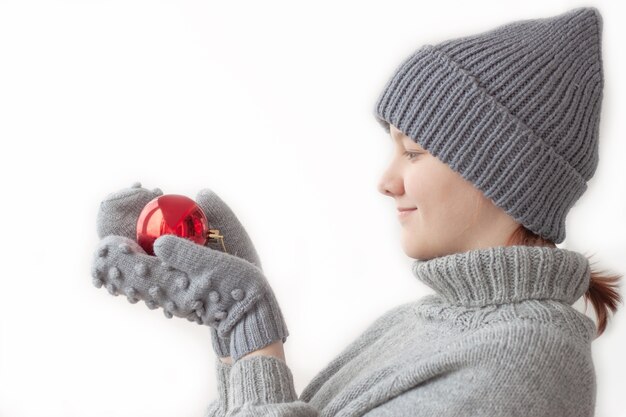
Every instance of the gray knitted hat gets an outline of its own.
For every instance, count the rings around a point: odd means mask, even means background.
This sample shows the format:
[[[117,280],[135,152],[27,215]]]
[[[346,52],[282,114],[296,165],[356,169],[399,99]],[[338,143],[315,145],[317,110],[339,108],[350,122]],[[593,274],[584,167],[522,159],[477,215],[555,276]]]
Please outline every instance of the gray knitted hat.
[[[472,183],[497,205],[530,230],[556,243],[565,239],[565,219],[569,210],[583,193],[598,164],[598,135],[604,79],[601,52],[602,17],[596,7],[579,7],[553,17],[515,21],[478,34],[422,46],[399,65],[376,102],[374,113],[378,122],[389,132],[389,122]]]

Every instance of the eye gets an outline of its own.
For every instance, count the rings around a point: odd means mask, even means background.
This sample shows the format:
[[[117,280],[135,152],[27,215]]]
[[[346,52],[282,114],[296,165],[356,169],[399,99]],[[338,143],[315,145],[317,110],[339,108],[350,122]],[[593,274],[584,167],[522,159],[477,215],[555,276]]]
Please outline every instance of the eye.
[[[421,154],[421,152],[414,152],[406,151],[402,154],[406,156],[407,156],[409,160],[413,160],[413,158]]]

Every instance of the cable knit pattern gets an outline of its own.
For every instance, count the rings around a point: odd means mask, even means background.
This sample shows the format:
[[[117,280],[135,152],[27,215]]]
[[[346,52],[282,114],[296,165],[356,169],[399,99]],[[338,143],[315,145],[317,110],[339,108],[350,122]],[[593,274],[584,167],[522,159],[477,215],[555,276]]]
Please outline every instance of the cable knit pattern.
[[[559,248],[510,246],[477,249],[414,262],[412,271],[415,278],[431,287],[435,292],[391,309],[377,319],[315,376],[298,397],[294,388],[291,370],[283,360],[267,356],[254,356],[238,360],[230,368],[230,374],[223,372],[223,364],[218,364],[219,388],[219,398],[211,404],[206,416],[292,416],[443,417],[462,416],[587,417],[595,415],[596,381],[591,349],[596,329],[592,319],[571,306],[588,289],[590,274],[588,261],[581,253]]]

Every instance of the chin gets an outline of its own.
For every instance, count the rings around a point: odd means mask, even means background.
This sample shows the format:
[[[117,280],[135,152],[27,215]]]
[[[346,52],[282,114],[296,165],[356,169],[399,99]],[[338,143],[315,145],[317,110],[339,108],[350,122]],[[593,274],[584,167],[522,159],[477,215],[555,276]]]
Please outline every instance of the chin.
[[[402,244],[404,253],[409,257],[415,259],[423,259],[426,255],[426,249],[414,238],[407,240],[405,239]]]
[[[414,259],[423,261],[431,259],[438,256],[437,249],[433,244],[433,239],[421,236],[417,237],[417,232],[413,232],[413,234],[405,233],[402,242],[403,252],[409,257]]]

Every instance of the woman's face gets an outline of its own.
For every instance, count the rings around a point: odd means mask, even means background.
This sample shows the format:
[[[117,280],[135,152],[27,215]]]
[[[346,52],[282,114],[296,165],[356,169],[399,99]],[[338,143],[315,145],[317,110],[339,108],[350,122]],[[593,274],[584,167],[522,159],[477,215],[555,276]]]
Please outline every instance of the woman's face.
[[[394,150],[392,160],[379,182],[378,191],[395,199],[395,208],[412,208],[413,210],[398,218],[402,229],[402,243],[405,253],[412,258],[424,260],[452,253],[462,252],[472,249],[503,245],[519,224],[503,210],[498,207],[470,182],[437,158],[426,151],[418,144],[391,124],[391,136]]]

